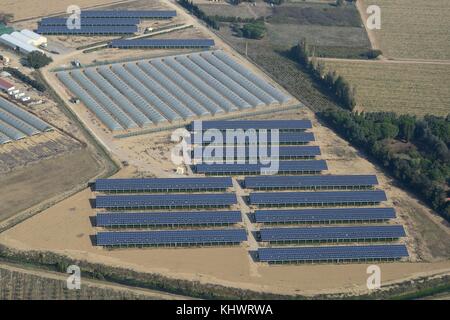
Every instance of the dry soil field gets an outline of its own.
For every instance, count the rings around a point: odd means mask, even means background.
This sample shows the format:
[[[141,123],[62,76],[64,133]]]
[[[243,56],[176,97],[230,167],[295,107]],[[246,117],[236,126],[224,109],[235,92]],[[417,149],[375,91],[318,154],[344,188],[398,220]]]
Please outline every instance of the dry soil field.
[[[75,1],[71,0],[47,0],[43,1],[27,0],[23,0],[19,1],[15,0],[2,0],[1,11],[5,13],[10,13],[14,14],[14,20],[19,20],[53,14],[65,13],[69,5],[77,5],[82,8],[125,2],[130,2],[125,0],[79,0]]]
[[[356,95],[358,108],[367,111],[394,111],[400,113],[422,116],[427,113],[446,116],[450,111],[450,64],[408,63],[400,63],[381,61],[337,61],[325,61],[328,67],[336,71],[356,87]]]
[[[381,9],[381,30],[374,31],[385,57],[392,58],[433,59],[450,60],[450,21],[449,17],[450,13],[450,2],[447,0],[435,0],[431,1],[413,0],[363,0],[365,8],[369,5],[378,5]]]

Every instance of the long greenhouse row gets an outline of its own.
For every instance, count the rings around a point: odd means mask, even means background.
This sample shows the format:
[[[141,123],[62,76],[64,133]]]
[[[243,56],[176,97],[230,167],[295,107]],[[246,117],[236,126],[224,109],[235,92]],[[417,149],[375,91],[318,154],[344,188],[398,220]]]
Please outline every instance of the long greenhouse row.
[[[47,131],[52,130],[51,126],[46,123],[32,114],[26,111],[14,104],[1,97],[0,98],[0,144],[8,143],[9,142],[22,139],[28,136],[32,136]]]
[[[112,131],[130,129],[163,123],[184,120],[197,117],[211,116],[255,107],[288,102],[291,98],[241,66],[221,51],[197,53],[133,62],[57,72],[57,78],[78,98]]]

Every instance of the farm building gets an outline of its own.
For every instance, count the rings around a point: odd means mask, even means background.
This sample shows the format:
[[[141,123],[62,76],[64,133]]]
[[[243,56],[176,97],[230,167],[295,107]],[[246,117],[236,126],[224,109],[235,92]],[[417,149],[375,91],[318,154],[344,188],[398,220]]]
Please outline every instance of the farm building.
[[[34,46],[20,40],[8,34],[4,34],[0,36],[0,43],[4,44],[4,45],[14,49],[15,50],[17,50],[22,53],[27,54],[34,51],[41,51]]]
[[[26,29],[22,29],[20,33],[28,38],[32,40],[32,42],[31,42],[34,46],[38,46],[47,44],[47,38],[30,30]]]
[[[6,92],[11,91],[15,89],[14,85],[13,85],[10,83],[2,79],[0,79],[0,90]]]

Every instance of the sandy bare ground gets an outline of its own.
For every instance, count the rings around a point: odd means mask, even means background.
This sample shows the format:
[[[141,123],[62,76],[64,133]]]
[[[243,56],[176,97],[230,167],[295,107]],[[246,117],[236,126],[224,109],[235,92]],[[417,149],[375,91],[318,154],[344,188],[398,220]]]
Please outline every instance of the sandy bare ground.
[[[79,0],[75,1],[71,0],[46,0],[43,2],[31,0],[23,0],[19,1],[13,0],[2,0],[2,6],[1,11],[5,13],[10,13],[14,14],[14,21],[18,20],[29,19],[36,17],[66,13],[67,7],[70,5],[76,5],[82,8],[92,8],[97,6],[106,5],[117,3],[126,3],[132,0]]]

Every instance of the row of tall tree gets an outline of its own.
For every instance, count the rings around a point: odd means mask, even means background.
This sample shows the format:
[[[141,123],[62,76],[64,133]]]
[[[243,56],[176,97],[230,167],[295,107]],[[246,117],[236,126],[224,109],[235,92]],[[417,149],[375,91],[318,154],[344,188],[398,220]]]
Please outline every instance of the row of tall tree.
[[[185,8],[190,11],[193,15],[202,20],[210,27],[214,29],[218,30],[220,29],[219,22],[217,21],[213,18],[209,16],[196,5],[192,1],[186,0],[178,0],[178,3]]]
[[[311,59],[312,53],[305,39],[303,39],[295,46],[291,48],[290,53],[291,58],[297,62],[307,70],[312,76],[316,82],[317,82],[344,107],[349,110],[353,110],[356,106],[355,89],[348,81],[334,71],[330,70],[327,72],[325,67],[322,62],[313,57]]]
[[[446,117],[426,116],[422,119],[418,119],[414,116],[383,112],[371,113],[364,113],[350,112],[336,108],[320,112],[319,116],[336,131],[347,140],[357,147],[363,150],[374,159],[407,187],[418,195],[436,211],[450,222],[450,204],[448,191],[450,182],[450,114]],[[392,147],[396,143],[407,148]]]

